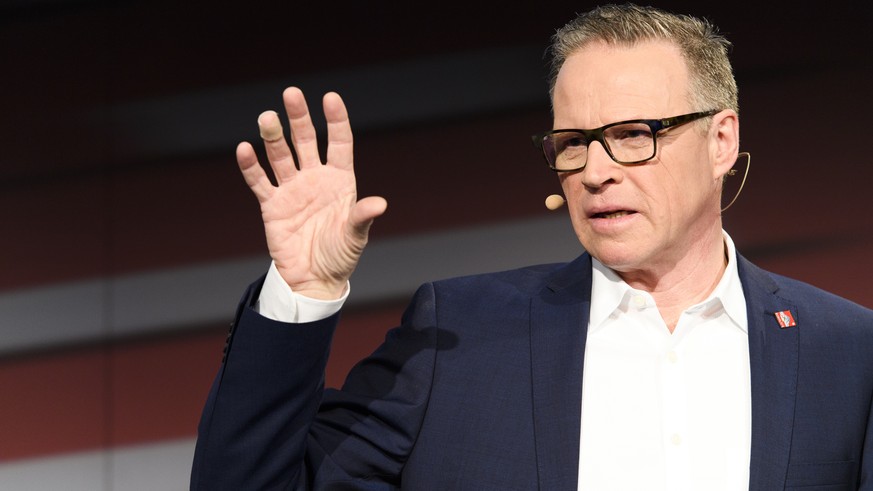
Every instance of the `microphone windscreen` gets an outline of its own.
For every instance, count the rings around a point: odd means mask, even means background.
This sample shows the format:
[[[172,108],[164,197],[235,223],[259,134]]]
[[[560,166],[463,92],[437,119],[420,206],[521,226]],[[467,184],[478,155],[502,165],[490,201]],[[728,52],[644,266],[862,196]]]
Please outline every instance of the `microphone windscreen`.
[[[556,210],[565,204],[565,200],[561,195],[553,194],[548,196],[545,200],[545,205],[548,209],[553,211]]]

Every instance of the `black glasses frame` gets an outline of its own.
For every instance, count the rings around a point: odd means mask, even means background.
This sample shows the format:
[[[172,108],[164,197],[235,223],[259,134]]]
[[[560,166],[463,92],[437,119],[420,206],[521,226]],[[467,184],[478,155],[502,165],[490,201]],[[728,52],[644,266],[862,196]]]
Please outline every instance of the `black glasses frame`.
[[[641,119],[616,122],[594,129],[587,130],[583,129],[557,129],[531,136],[534,146],[540,149],[550,169],[557,172],[571,172],[583,169],[587,164],[587,160],[579,167],[567,169],[559,169],[555,167],[555,163],[549,157],[544,144],[545,139],[552,135],[559,133],[570,132],[581,134],[589,144],[594,141],[599,142],[613,161],[623,165],[639,164],[652,159],[657,153],[657,134],[662,131],[683,125],[699,119],[717,114],[720,110],[709,110],[660,119]],[[603,137],[604,131],[612,127],[626,124],[645,124],[650,128],[653,138],[653,154],[644,159],[632,161],[621,161],[616,158]]]

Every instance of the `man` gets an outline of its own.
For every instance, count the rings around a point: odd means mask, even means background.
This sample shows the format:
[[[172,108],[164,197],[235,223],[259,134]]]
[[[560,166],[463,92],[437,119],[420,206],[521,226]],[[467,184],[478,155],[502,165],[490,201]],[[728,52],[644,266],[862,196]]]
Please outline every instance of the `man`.
[[[357,200],[352,163],[352,136],[345,108],[336,93],[323,98],[329,138],[326,166],[319,161],[312,124],[301,91],[289,88],[284,94],[298,170],[275,113],[263,113],[258,120],[278,186],[271,185],[249,144],[239,145],[236,155],[245,178],[260,202],[273,265],[265,280],[251,287],[240,305],[223,364],[203,413],[191,489],[639,489],[676,490],[873,489],[873,434],[869,433],[873,384],[873,312],[809,286],[761,271],[738,255],[720,220],[722,180],[737,159],[739,140],[736,88],[726,54],[728,43],[705,22],[636,6],[607,6],[580,16],[557,33],[552,48],[553,130],[537,138],[550,167],[558,172],[574,229],[587,252],[572,262],[437,282],[421,287],[401,323],[374,354],[353,369],[341,391],[321,389],[331,335],[351,274],[366,243],[368,227],[387,207],[380,197]]]

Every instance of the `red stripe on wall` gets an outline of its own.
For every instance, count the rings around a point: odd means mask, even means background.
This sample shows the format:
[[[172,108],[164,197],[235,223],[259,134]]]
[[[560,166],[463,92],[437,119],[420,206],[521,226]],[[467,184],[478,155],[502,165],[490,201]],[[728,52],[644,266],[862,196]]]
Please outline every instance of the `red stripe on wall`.
[[[5,460],[100,447],[106,440],[106,422],[109,417],[106,406],[104,373],[108,355],[102,348],[39,356],[21,360],[6,360],[0,364],[0,392],[3,396],[3,402],[0,406],[0,434],[3,442],[0,446],[0,459]]]
[[[5,394],[0,410],[0,433],[4,442],[0,447],[0,460],[18,459],[181,438],[194,436],[204,401],[219,365],[227,328],[223,326],[185,334],[174,334],[166,337],[134,340],[112,345],[79,348],[69,352],[49,353],[22,358],[12,358],[0,362],[0,394]],[[344,314],[336,336],[326,375],[328,385],[338,387],[353,364],[373,350],[382,341],[386,329],[398,323],[402,308],[394,305]]]

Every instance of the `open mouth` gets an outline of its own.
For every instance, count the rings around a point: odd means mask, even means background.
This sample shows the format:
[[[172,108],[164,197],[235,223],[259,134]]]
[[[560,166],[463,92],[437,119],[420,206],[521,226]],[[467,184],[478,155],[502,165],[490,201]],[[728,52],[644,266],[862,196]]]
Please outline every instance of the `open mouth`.
[[[637,212],[625,210],[618,210],[620,211],[615,211],[596,213],[591,218],[613,219],[618,218],[632,214]]]

